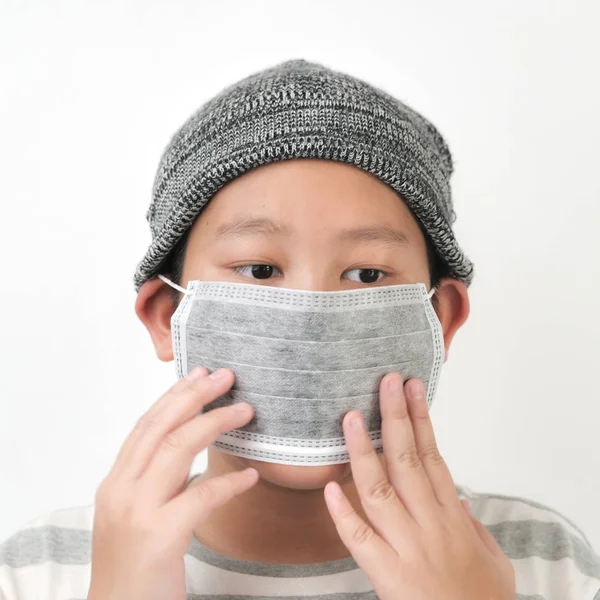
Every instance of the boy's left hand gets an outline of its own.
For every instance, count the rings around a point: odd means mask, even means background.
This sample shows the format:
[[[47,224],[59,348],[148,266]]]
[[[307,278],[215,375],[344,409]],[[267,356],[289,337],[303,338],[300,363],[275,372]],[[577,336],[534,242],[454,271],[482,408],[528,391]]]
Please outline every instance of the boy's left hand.
[[[353,508],[337,483],[331,482],[325,487],[325,498],[340,537],[358,564],[369,577],[380,600],[439,600],[516,600],[514,569],[486,528],[470,514],[459,498],[451,475],[438,450],[422,383],[414,378],[404,386],[399,374],[390,374],[383,379],[380,390],[384,468],[370,441],[360,411],[351,411],[344,418],[344,432],[350,456],[353,478],[369,523],[365,522]]]

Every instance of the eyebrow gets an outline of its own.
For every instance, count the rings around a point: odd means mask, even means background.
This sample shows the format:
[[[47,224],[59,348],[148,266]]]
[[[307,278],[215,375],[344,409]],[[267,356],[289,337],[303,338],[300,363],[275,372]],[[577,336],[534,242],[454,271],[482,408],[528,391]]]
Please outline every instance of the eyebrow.
[[[217,228],[216,238],[239,237],[246,235],[268,235],[283,234],[289,231],[288,228],[266,217],[241,216],[223,224]],[[381,242],[392,245],[409,245],[410,241],[404,232],[385,226],[377,225],[343,230],[338,234],[338,238],[343,241],[368,241]]]
[[[381,242],[392,245],[410,245],[410,241],[405,233],[388,226],[371,226],[362,228],[346,229],[341,231],[339,237],[344,240],[349,241],[372,241]]]
[[[245,235],[268,235],[281,234],[286,232],[287,228],[268,218],[262,217],[253,217],[246,216],[236,218],[218,227],[216,234],[217,238],[230,237],[239,237]]]

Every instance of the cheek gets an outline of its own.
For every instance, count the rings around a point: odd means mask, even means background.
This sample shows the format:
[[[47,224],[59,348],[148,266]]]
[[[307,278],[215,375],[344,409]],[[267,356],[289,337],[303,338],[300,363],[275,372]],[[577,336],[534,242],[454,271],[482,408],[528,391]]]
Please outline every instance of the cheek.
[[[184,281],[192,280],[209,281],[222,281],[226,279],[223,275],[224,270],[204,260],[189,260],[187,258],[183,272],[183,277]]]

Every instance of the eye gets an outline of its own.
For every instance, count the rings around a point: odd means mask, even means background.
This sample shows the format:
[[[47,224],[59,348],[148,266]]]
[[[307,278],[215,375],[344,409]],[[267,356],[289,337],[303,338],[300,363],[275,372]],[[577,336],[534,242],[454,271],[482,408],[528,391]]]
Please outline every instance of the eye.
[[[275,276],[281,276],[282,274],[278,268],[268,264],[254,264],[252,265],[246,265],[235,267],[236,272],[244,276],[255,279],[264,280],[269,279]]]
[[[352,269],[345,272],[344,275],[347,279],[361,283],[369,284],[370,283],[374,283],[380,280],[382,276],[387,275],[382,270],[376,269],[363,268],[361,269]]]

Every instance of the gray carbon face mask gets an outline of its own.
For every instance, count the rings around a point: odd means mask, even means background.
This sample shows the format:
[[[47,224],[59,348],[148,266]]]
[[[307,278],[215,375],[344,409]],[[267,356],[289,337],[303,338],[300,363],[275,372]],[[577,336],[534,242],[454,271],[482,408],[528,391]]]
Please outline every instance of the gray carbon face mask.
[[[302,291],[254,284],[190,281],[186,290],[159,275],[163,281],[186,294],[171,319],[173,347],[178,377],[183,377],[197,365],[212,370],[223,367],[231,368],[236,377],[233,388],[203,410],[208,410],[242,401],[252,404],[256,415],[248,425],[221,435],[215,444],[218,449],[241,457],[274,463],[293,465],[324,465],[349,462],[342,427],[342,418],[351,409],[360,409],[376,451],[382,452],[378,390],[381,379],[386,373],[399,372],[405,379],[420,378],[425,385],[429,406],[434,398],[444,358],[443,332],[425,285],[421,283],[329,292]]]

